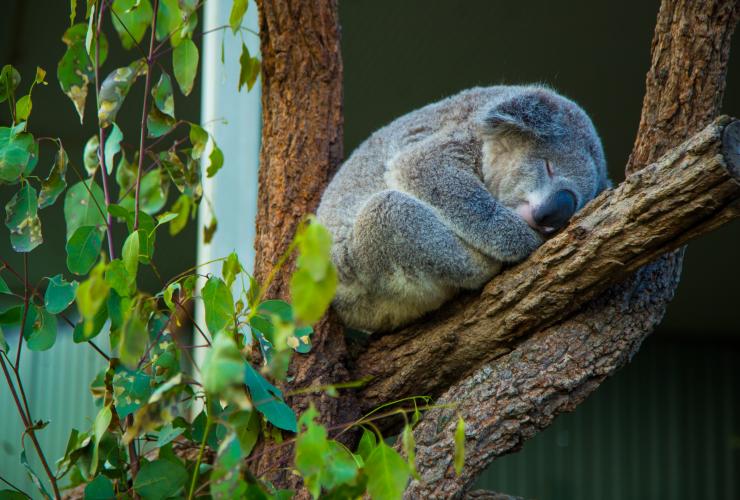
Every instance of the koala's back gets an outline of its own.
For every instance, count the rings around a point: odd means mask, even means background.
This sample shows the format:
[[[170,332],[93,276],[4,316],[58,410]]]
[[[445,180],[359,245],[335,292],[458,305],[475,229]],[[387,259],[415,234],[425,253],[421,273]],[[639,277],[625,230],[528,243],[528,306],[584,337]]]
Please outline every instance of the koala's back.
[[[317,214],[320,221],[330,229],[336,243],[341,243],[351,236],[352,226],[358,212],[372,195],[391,187],[386,177],[388,163],[394,156],[423,141],[446,135],[474,136],[477,115],[485,104],[492,104],[524,88],[519,86],[494,86],[469,89],[435,103],[430,104],[402,116],[375,132],[354,151],[341,167],[326,190]]]

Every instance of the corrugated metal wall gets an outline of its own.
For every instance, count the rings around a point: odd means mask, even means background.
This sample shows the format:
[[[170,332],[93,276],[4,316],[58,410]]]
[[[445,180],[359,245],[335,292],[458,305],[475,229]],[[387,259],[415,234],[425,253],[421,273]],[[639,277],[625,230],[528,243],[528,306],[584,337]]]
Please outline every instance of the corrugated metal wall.
[[[552,426],[526,443],[520,452],[496,460],[479,480],[477,487],[543,500],[618,499],[737,499],[740,492],[740,379],[739,346],[728,342],[708,343],[696,339],[670,340],[663,336],[648,340],[630,365],[606,382],[575,412],[559,417]]]
[[[60,323],[57,340],[51,350],[44,352],[31,352],[25,347],[22,351],[20,373],[34,420],[49,421],[49,425],[37,433],[40,444],[53,470],[57,459],[63,456],[71,428],[88,429],[96,413],[88,387],[93,378],[105,365],[105,360],[87,344],[73,344],[71,329]],[[36,490],[19,461],[21,450],[20,438],[23,432],[23,426],[4,377],[0,377],[0,474],[30,494]],[[45,477],[31,441],[26,438],[26,452],[31,465],[40,476]],[[9,336],[8,341],[12,348],[14,357],[17,336]],[[4,489],[6,485],[0,484],[0,489]]]

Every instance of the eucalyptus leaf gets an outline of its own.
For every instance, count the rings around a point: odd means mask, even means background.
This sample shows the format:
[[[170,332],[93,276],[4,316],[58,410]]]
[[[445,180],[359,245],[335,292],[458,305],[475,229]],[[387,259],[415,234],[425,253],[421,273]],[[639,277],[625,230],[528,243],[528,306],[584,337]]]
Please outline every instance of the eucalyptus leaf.
[[[252,89],[259,75],[261,68],[261,64],[259,59],[255,57],[252,57],[246,45],[243,42],[242,47],[242,52],[239,61],[240,65],[240,69],[238,86],[238,90],[241,90],[243,86],[247,86],[248,91]]]
[[[461,474],[464,464],[465,458],[465,422],[460,415],[457,422],[454,438],[455,445],[454,464],[455,471],[458,476]]]
[[[152,90],[152,94],[156,108],[162,113],[174,119],[175,118],[174,103],[174,99],[172,85],[169,75],[164,71],[160,76],[159,80]]]
[[[110,175],[112,173],[116,155],[120,153],[121,149],[121,142],[123,139],[123,135],[116,123],[113,123],[111,129],[110,134],[106,140],[104,148],[104,159],[107,173]]]
[[[207,352],[201,371],[203,383],[203,387],[208,393],[216,395],[223,395],[225,390],[229,387],[243,383],[246,363],[242,357],[240,352],[233,339],[227,335],[219,335],[215,337],[212,347]]]
[[[60,143],[54,162],[46,179],[42,183],[41,191],[39,195],[38,202],[39,208],[45,208],[54,204],[61,193],[63,192],[67,185],[65,176],[69,162],[67,154]]]
[[[5,65],[0,72],[0,104],[11,97],[21,81],[20,73],[11,65]]]
[[[23,335],[30,350],[35,351],[42,351],[50,349],[54,345],[57,334],[57,320],[55,316],[42,307],[36,306],[32,306],[29,310]]]
[[[173,51],[172,60],[174,75],[182,93],[187,96],[192,90],[197,70],[199,59],[199,55],[198,48],[192,40],[188,39],[184,39]]]
[[[223,154],[220,148],[214,142],[213,147],[209,156],[209,164],[207,168],[207,177],[210,178],[216,175],[223,165],[224,159]]]
[[[26,172],[34,157],[37,152],[37,146],[32,135],[24,132],[25,122],[24,121],[12,128],[4,127],[0,127],[0,183],[5,182],[16,182],[21,175]]]
[[[97,260],[101,250],[103,238],[103,233],[95,226],[82,226],[77,228],[68,241],[66,245],[67,259],[67,266],[70,271],[79,275],[84,275],[88,273]]]
[[[35,189],[26,181],[18,191],[5,206],[6,215],[5,223],[10,231],[10,239],[13,249],[17,252],[29,252],[35,248],[43,242],[43,238],[41,230],[41,222],[37,215],[38,205],[37,195]]]
[[[372,498],[383,499],[399,499],[401,498],[409,478],[409,472],[407,464],[397,452],[382,441],[380,441],[365,462],[364,468],[368,478],[367,491]]]
[[[275,387],[266,380],[248,363],[246,363],[245,382],[249,389],[252,397],[252,402],[259,412],[260,411],[271,424],[279,428],[292,432],[297,432],[297,422],[295,414],[291,408],[283,401],[282,393]]]
[[[134,47],[141,42],[151,22],[153,11],[150,0],[115,0],[111,6],[112,12],[112,23],[119,37],[124,48],[128,50]]]
[[[89,176],[93,176],[99,165],[99,136],[96,134],[89,138],[85,145],[83,152],[83,164]]]
[[[45,306],[48,311],[53,314],[57,314],[63,312],[74,300],[79,283],[73,280],[70,282],[65,281],[62,275],[59,274],[49,279],[49,284],[45,293]]]
[[[215,277],[210,277],[207,281],[201,293],[204,303],[206,320],[206,324],[212,336],[216,337],[218,333],[228,325],[234,321],[234,301],[230,290],[224,282],[219,278]]]
[[[146,349],[148,341],[148,334],[145,323],[140,314],[139,308],[133,308],[127,313],[123,326],[119,346],[119,356],[124,365],[132,369],[137,366]]]
[[[187,480],[188,476],[184,467],[180,464],[162,459],[158,459],[153,461],[144,463],[136,476],[133,487],[136,492],[143,498],[149,500],[159,500],[175,496],[181,491]]]
[[[79,23],[72,26],[63,34],[62,41],[68,46],[57,67],[57,78],[64,93],[72,100],[80,118],[80,123],[83,123],[85,104],[88,92],[88,84],[94,80],[94,70],[92,61],[85,47],[85,40],[88,26],[84,23]],[[102,31],[99,39],[100,55],[100,65],[104,62],[107,56],[108,44],[105,35]]]
[[[147,69],[146,63],[143,59],[139,59],[128,66],[122,67],[115,70],[106,77],[101,86],[98,102],[98,119],[101,127],[105,128],[112,124],[115,120],[118,112],[134,81],[141,75],[145,73]]]
[[[106,221],[107,213],[104,195],[102,190],[98,184],[91,180],[81,181],[69,188],[65,196],[64,209],[65,218],[67,229],[67,239],[71,238],[72,234],[81,226],[106,226]]]
[[[234,34],[235,34],[240,30],[242,23],[243,18],[247,10],[248,6],[248,0],[233,0],[232,6],[229,17],[229,24]]]

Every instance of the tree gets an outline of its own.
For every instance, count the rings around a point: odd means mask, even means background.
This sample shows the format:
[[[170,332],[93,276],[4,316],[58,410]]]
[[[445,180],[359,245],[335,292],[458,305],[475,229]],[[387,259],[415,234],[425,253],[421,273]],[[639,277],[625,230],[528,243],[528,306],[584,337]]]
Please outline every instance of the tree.
[[[515,450],[562,412],[572,410],[638,350],[641,342],[660,321],[679,282],[684,243],[740,215],[738,182],[740,125],[727,117],[713,121],[720,112],[731,37],[740,11],[736,0],[663,0],[658,15],[640,125],[626,171],[628,180],[591,202],[566,229],[523,263],[494,278],[481,292],[460,299],[414,325],[370,341],[357,356],[349,356],[338,321],[330,312],[316,328],[313,354],[294,360],[292,388],[374,377],[358,391],[345,391],[337,398],[302,396],[291,399],[298,410],[313,401],[329,429],[385,402],[416,394],[429,394],[457,408],[428,411],[415,432],[418,444],[417,464],[424,483],[414,482],[407,491],[408,496],[461,496],[476,477],[494,458]],[[304,214],[315,210],[321,193],[342,159],[341,62],[336,1],[263,0],[259,2],[263,68],[263,122],[256,274],[264,277],[291,241],[293,229]],[[475,433],[466,435],[466,467],[459,477],[453,472],[455,412],[475,425]],[[291,452],[263,453],[258,470],[267,473],[287,464]],[[290,265],[275,278],[269,293],[286,298]],[[297,480],[286,474],[275,474],[277,481],[295,485]],[[437,367],[434,375],[427,368],[432,359]]]

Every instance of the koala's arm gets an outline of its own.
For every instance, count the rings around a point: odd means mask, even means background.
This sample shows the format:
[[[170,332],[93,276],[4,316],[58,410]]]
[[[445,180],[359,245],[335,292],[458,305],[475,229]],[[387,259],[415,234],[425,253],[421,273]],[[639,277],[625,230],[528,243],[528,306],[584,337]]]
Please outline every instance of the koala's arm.
[[[514,212],[501,204],[488,192],[483,183],[473,172],[478,152],[476,145],[457,140],[432,140],[401,153],[389,163],[389,172],[397,188],[410,194],[435,208],[440,216],[459,238],[483,254],[503,262],[516,262],[524,259],[544,242],[542,237]]]

